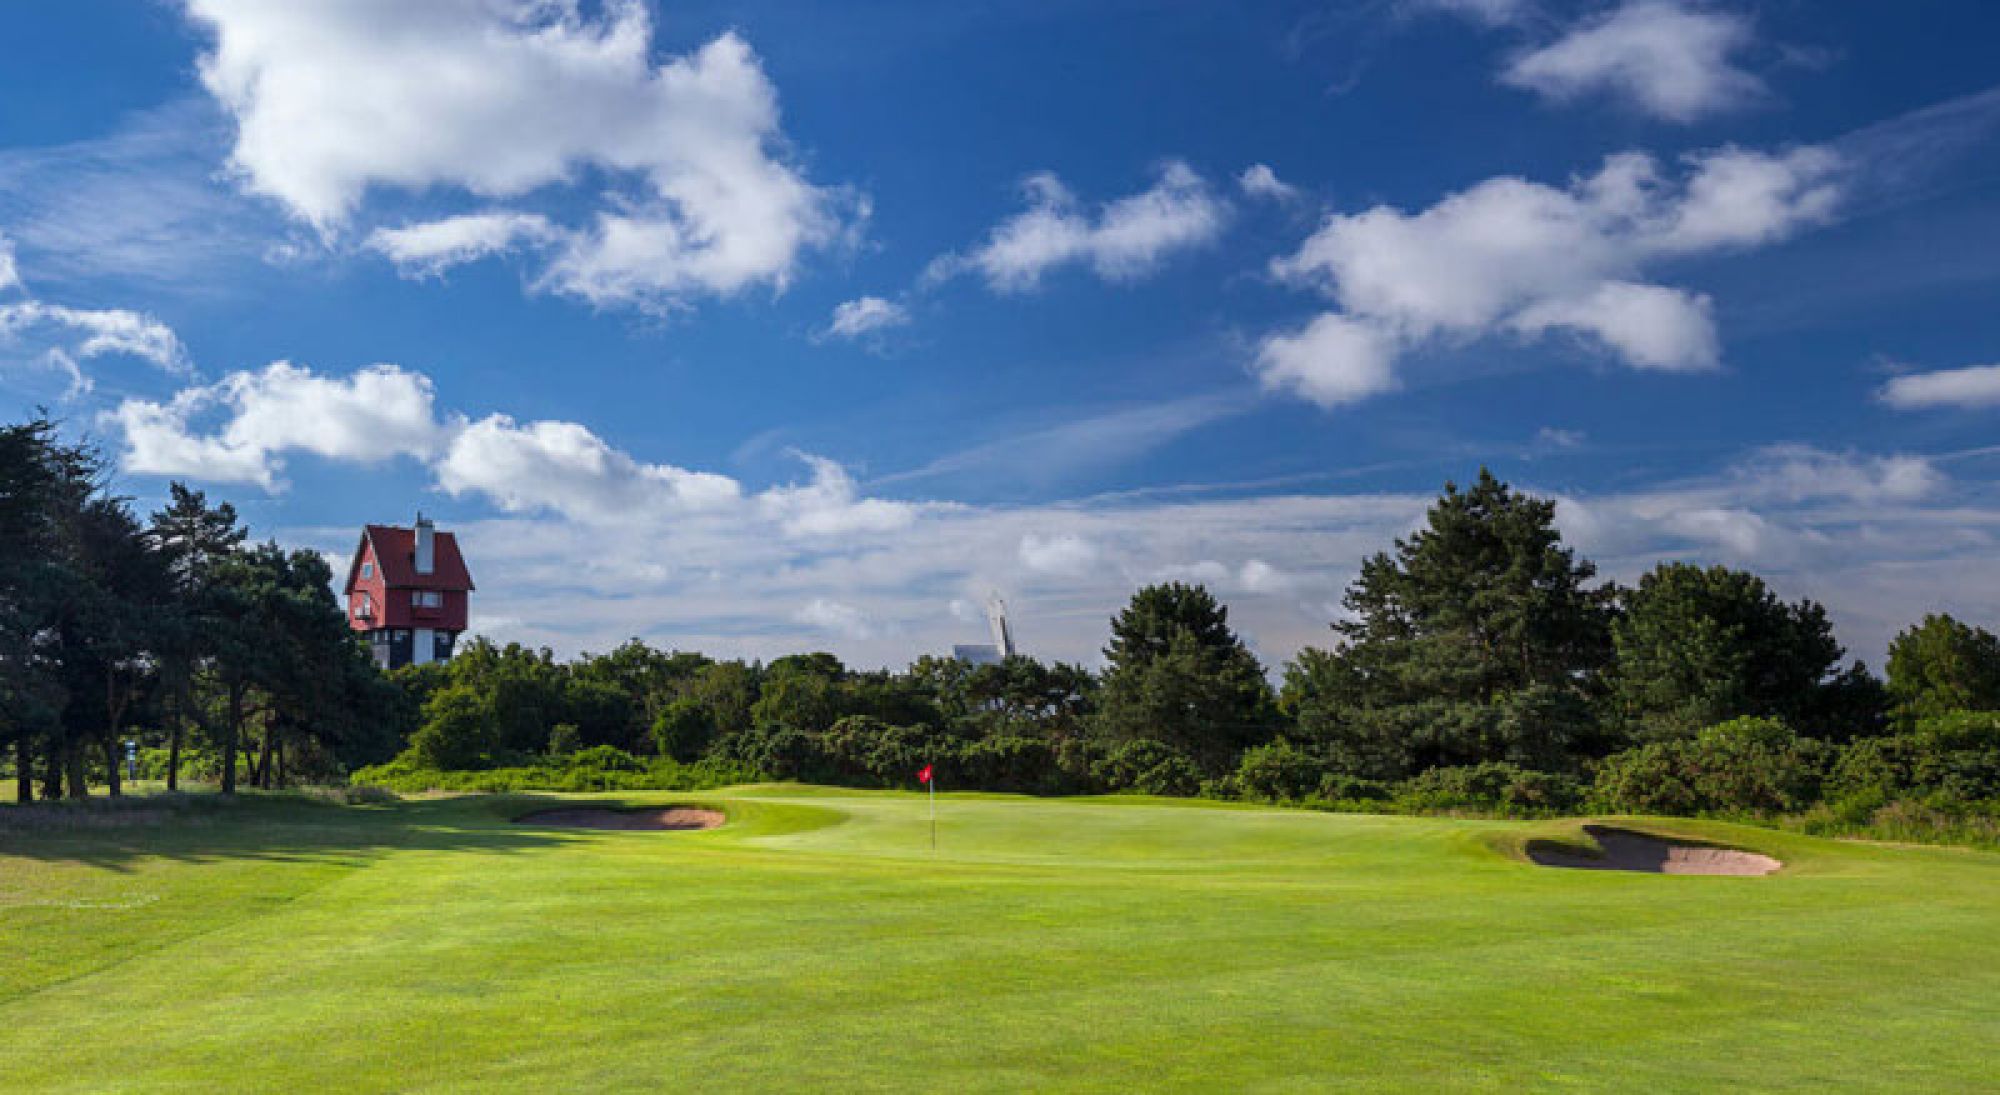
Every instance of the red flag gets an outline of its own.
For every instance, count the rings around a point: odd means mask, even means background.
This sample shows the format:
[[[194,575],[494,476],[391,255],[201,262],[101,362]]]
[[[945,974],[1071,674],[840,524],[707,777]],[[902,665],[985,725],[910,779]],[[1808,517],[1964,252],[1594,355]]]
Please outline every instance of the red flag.
[[[926,764],[917,774],[917,778],[920,783],[928,784],[932,782],[933,776],[933,765]]]

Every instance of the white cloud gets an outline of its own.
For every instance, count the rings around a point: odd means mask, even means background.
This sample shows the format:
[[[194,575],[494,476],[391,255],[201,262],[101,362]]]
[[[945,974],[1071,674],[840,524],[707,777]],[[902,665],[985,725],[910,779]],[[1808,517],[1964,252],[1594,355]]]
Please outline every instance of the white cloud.
[[[287,454],[301,452],[336,459],[371,462],[404,455],[429,456],[443,440],[444,432],[433,412],[433,389],[429,378],[391,365],[372,366],[344,379],[320,376],[305,367],[279,361],[258,372],[236,372],[214,384],[186,389],[165,403],[129,398],[105,416],[125,437],[124,469],[135,473],[194,477],[219,482],[245,482],[276,491]],[[220,408],[228,418],[214,433],[198,433],[194,419]]]
[[[1095,543],[1078,535],[1060,535],[1046,536],[1030,533],[1021,537],[1018,552],[1021,563],[1030,570],[1038,573],[1075,576],[1086,573],[1099,564],[1102,553]]]
[[[1272,262],[1277,277],[1325,293],[1341,307],[1298,332],[1271,335],[1263,344],[1257,364],[1268,385],[1291,387],[1328,406],[1391,388],[1396,354],[1439,338],[1463,341],[1506,330],[1527,338],[1562,329],[1589,336],[1633,368],[1685,371],[1714,368],[1720,356],[1708,298],[1639,280],[1648,267],[1680,256],[1771,243],[1831,217],[1839,196],[1837,158],[1822,149],[1800,149],[1777,155],[1727,148],[1688,156],[1679,181],[1664,176],[1654,158],[1634,152],[1608,157],[1598,172],[1559,188],[1509,176],[1487,180],[1414,214],[1386,206],[1330,217],[1295,253]]]
[[[1654,117],[1684,123],[1753,103],[1766,94],[1762,81],[1736,64],[1734,58],[1754,40],[1749,19],[1727,9],[1672,0],[1628,0],[1621,6],[1578,23],[1554,42],[1515,58],[1502,73],[1501,81],[1563,103],[1605,93],[1624,96]]]
[[[0,235],[0,291],[16,289],[22,286],[16,261],[15,248],[13,241],[4,235]]]
[[[1746,457],[1732,472],[1740,496],[1750,501],[1794,504],[1832,499],[1866,505],[1920,501],[1940,493],[1946,485],[1946,477],[1926,458],[1906,455],[1874,456],[1830,452],[1806,445],[1782,444],[1763,447]]]
[[[1237,178],[1238,185],[1245,195],[1255,198],[1274,200],[1282,203],[1296,200],[1300,194],[1297,188],[1282,181],[1268,165],[1257,163],[1245,169]]]
[[[1146,191],[1112,201],[1093,214],[1051,173],[1036,174],[1022,184],[1030,208],[996,225],[983,245],[964,255],[946,255],[935,261],[925,277],[932,282],[966,271],[977,272],[996,291],[1017,292],[1035,289],[1047,271],[1074,263],[1086,265],[1107,281],[1132,281],[1153,271],[1169,254],[1209,243],[1219,236],[1228,216],[1228,206],[1213,194],[1207,182],[1184,163],[1170,162],[1162,168],[1158,182]]]
[[[913,522],[921,508],[907,503],[861,497],[853,478],[835,461],[822,457],[800,453],[813,475],[808,483],[769,488],[757,497],[758,508],[766,517],[777,522],[786,534],[799,537],[838,537],[861,533],[885,533],[905,528]]]
[[[63,354],[85,359],[114,354],[140,358],[167,372],[184,375],[191,371],[184,348],[171,328],[150,316],[123,309],[77,309],[35,300],[24,300],[0,306],[0,340],[15,340],[34,330],[60,330],[79,337],[80,341],[56,347]]]
[[[477,491],[508,512],[554,512],[585,523],[617,522],[647,515],[674,515],[729,506],[740,498],[740,486],[728,477],[638,461],[611,446],[580,424],[545,420],[518,425],[510,416],[495,414],[465,425],[457,431],[434,467],[440,487],[455,496]]]
[[[184,0],[190,17],[213,35],[213,48],[200,59],[201,82],[237,123],[231,162],[249,189],[272,198],[326,235],[342,230],[373,190],[455,191],[490,200],[526,197],[553,186],[609,190],[592,221],[567,233],[536,285],[602,306],[670,309],[692,293],[727,294],[755,285],[787,285],[804,251],[837,242],[844,232],[841,195],[815,186],[783,158],[777,93],[748,44],[732,31],[685,55],[657,57],[649,8],[636,0],[611,0],[593,15],[574,0],[297,0]]]
[[[814,598],[794,614],[794,619],[815,628],[852,639],[869,639],[875,634],[875,628],[868,615],[853,606],[824,598]]]
[[[2000,407],[2000,365],[1987,365],[1912,374],[1892,378],[1880,391],[1880,398],[1890,406],[1904,410],[1952,407],[1971,409]]]
[[[1719,366],[1720,348],[1711,315],[1711,301],[1704,295],[1658,286],[1615,281],[1603,283],[1582,299],[1544,301],[1522,310],[1509,323],[1514,329],[1532,335],[1560,327],[1593,336],[1635,368],[1669,371],[1702,371]]]
[[[1298,332],[1268,335],[1259,349],[1255,367],[1265,388],[1289,390],[1326,408],[1356,402],[1397,387],[1392,365],[1396,354],[1394,338],[1373,324],[1333,313],[1319,314]]]
[[[391,259],[406,276],[436,276],[455,266],[504,253],[522,244],[548,241],[558,234],[548,219],[539,215],[504,212],[489,212],[454,216],[434,221],[376,230],[368,237],[367,246]]]
[[[835,306],[826,334],[831,337],[852,339],[891,328],[907,325],[911,318],[908,310],[904,305],[874,296],[864,296]]]

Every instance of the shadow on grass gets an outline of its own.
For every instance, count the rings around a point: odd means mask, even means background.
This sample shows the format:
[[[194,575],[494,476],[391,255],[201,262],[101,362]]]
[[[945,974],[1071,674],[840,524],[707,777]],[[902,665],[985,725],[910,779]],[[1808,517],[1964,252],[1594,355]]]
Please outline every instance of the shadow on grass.
[[[385,805],[347,805],[293,792],[243,792],[231,799],[214,793],[167,794],[28,805],[0,805],[0,860],[11,857],[125,870],[137,859],[158,858],[194,863],[231,859],[358,864],[394,851],[451,851],[504,855],[568,843],[577,835],[510,824],[515,815],[560,805],[563,800],[532,795],[518,795],[412,800]]]

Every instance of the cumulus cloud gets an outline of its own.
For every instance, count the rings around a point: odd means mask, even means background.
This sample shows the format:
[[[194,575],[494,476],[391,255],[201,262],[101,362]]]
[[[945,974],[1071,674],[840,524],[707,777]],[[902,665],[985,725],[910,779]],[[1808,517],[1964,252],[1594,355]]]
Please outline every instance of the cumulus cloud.
[[[1646,268],[1681,256],[1771,243],[1831,217],[1839,197],[1839,161],[1825,150],[1809,148],[1776,154],[1726,148],[1687,156],[1680,178],[1670,178],[1650,155],[1625,153],[1609,157],[1597,172],[1560,188],[1515,177],[1491,178],[1415,214],[1387,206],[1332,216],[1293,254],[1273,261],[1272,270],[1281,280],[1323,292],[1340,306],[1302,330],[1271,335],[1263,342],[1256,364],[1267,385],[1288,388],[1329,407],[1391,388],[1396,355],[1436,339],[1464,341],[1502,331],[1529,338],[1559,331],[1586,337],[1633,368],[1694,372],[1719,365],[1719,342],[1706,296],[1641,281]]]
[[[912,524],[920,508],[907,503],[861,497],[858,486],[842,466],[829,458],[799,453],[812,472],[809,482],[769,488],[757,497],[758,509],[791,536],[826,538],[856,534],[892,532]]]
[[[445,435],[434,414],[434,392],[429,378],[391,365],[375,365],[343,379],[318,375],[306,367],[278,361],[261,371],[233,373],[215,384],[188,388],[166,402],[127,398],[105,418],[125,436],[122,467],[134,473],[186,476],[220,482],[252,483],[270,490],[278,489],[286,455],[300,452],[335,459],[372,462],[403,455],[426,456],[434,452]],[[227,419],[215,432],[202,433],[195,420],[219,410]]]
[[[1394,335],[1369,322],[1334,313],[1323,313],[1296,332],[1272,334],[1261,343],[1255,365],[1262,384],[1269,389],[1289,390],[1325,408],[1356,402],[1397,387],[1393,366],[1396,352]]]
[[[165,402],[128,398],[103,418],[123,436],[122,467],[129,472],[253,484],[273,492],[282,490],[286,457],[299,453],[364,464],[399,457],[417,458],[432,471],[438,487],[453,497],[480,496],[505,513],[555,516],[586,527],[637,525],[653,528],[702,518],[758,530],[761,536],[817,540],[894,533],[940,507],[865,497],[851,475],[833,459],[798,453],[810,474],[806,481],[776,485],[750,496],[733,477],[637,459],[576,422],[520,421],[501,413],[478,418],[439,413],[429,377],[392,365],[377,365],[343,378],[320,375],[305,367],[279,361],[260,371],[235,372],[214,384],[190,387]]]
[[[865,612],[851,605],[825,598],[814,598],[794,614],[794,619],[811,627],[853,639],[869,639],[875,634],[875,627]]]
[[[830,337],[852,339],[896,327],[907,325],[910,321],[909,311],[904,305],[875,296],[863,296],[840,304],[835,307],[825,334]]]
[[[1296,200],[1299,195],[1297,188],[1281,180],[1268,165],[1258,163],[1250,166],[1238,175],[1237,184],[1244,194],[1250,197],[1277,201],[1282,203]]]
[[[520,245],[549,241],[558,235],[550,220],[539,215],[503,212],[488,212],[462,215],[395,228],[380,228],[370,234],[366,246],[388,257],[407,276],[438,276],[452,267],[511,251]]]
[[[1501,81],[1563,103],[1600,94],[1620,95],[1654,117],[1683,124],[1753,103],[1766,94],[1763,82],[1737,64],[1735,59],[1755,38],[1748,18],[1731,10],[1675,0],[1629,0],[1618,7],[1577,23],[1555,41],[1514,58],[1503,71]]]
[[[537,285],[603,306],[670,308],[692,293],[731,293],[756,284],[783,288],[805,252],[842,238],[847,204],[840,194],[815,186],[784,156],[777,93],[749,44],[732,31],[685,55],[659,57],[648,7],[637,0],[611,0],[594,13],[575,0],[305,0],[277,5],[258,0],[184,0],[188,15],[213,37],[199,64],[201,83],[236,123],[231,164],[248,189],[271,198],[325,235],[342,230],[373,191],[458,192],[488,200],[525,198],[548,187],[589,185],[608,192],[592,220],[564,230]],[[519,239],[525,221],[449,220],[403,228],[382,243],[424,250],[418,261],[486,256]]]
[[[1046,574],[1079,575],[1087,572],[1099,563],[1102,553],[1095,543],[1083,537],[1075,535],[1060,535],[1046,536],[1030,533],[1021,537],[1018,553],[1021,563],[1032,571]]]
[[[1881,390],[1878,397],[1889,406],[1905,410],[1951,407],[1970,409],[2000,407],[2000,365],[1987,365],[1905,375],[1892,378]]]
[[[3,234],[0,234],[0,292],[20,288],[22,283],[19,275],[13,241]]]
[[[1928,458],[1906,455],[1874,456],[1832,452],[1806,445],[1782,444],[1762,447],[1746,458],[1731,472],[1738,496],[1752,502],[1803,503],[1833,499],[1866,505],[1920,501],[1938,494],[1946,485],[1946,478]]]
[[[1085,265],[1107,281],[1132,281],[1151,273],[1168,255],[1209,243],[1222,233],[1229,209],[1203,178],[1182,162],[1169,162],[1153,187],[1090,211],[1053,173],[1034,174],[1022,184],[1030,208],[996,225],[985,243],[967,253],[942,256],[931,265],[925,280],[935,282],[963,272],[977,273],[996,291],[1019,292],[1036,289],[1047,271],[1073,264]]]
[[[440,486],[455,497],[475,491],[509,512],[554,512],[582,522],[613,522],[641,515],[673,515],[725,507],[741,498],[740,486],[728,477],[639,461],[612,447],[580,424],[555,421],[521,423],[497,413],[458,428],[434,469]]]

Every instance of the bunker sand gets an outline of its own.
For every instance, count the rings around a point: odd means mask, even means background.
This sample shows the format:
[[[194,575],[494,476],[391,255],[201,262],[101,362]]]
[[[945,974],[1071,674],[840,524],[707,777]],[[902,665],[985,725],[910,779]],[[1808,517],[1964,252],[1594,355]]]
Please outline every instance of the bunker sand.
[[[537,812],[515,819],[517,824],[557,827],[626,831],[675,831],[716,829],[726,821],[725,815],[720,811],[686,807],[671,807],[639,810],[620,810],[601,808],[566,808]]]
[[[1540,865],[1559,868],[1690,875],[1763,876],[1782,868],[1781,861],[1765,855],[1724,847],[1674,840],[1607,826],[1589,825],[1583,829],[1602,852],[1595,855],[1573,847],[1548,841],[1532,841],[1525,850],[1530,860]]]

